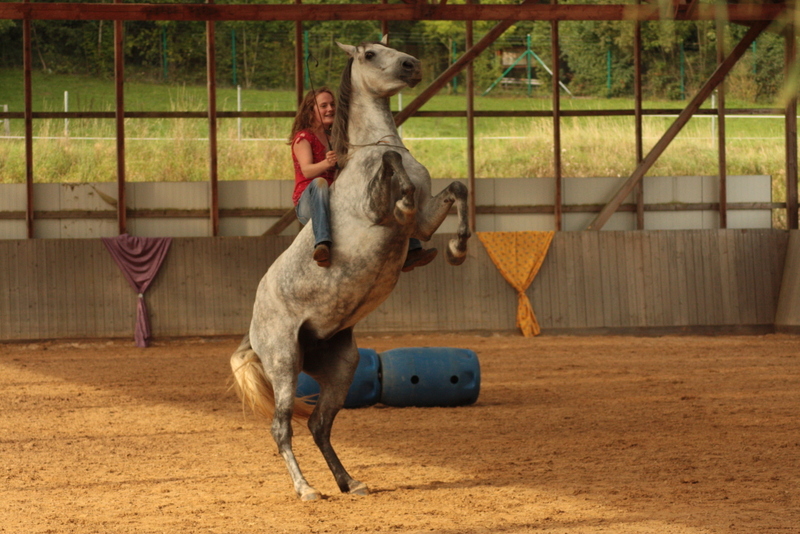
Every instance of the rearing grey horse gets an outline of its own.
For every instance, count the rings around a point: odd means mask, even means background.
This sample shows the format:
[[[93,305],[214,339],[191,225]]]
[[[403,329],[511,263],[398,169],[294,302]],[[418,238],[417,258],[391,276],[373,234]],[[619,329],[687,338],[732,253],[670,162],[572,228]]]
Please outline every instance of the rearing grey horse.
[[[331,190],[332,265],[322,269],[312,260],[313,236],[311,225],[304,227],[289,248],[275,260],[258,286],[250,329],[231,359],[237,389],[244,402],[258,412],[272,418],[271,431],[291,475],[295,490],[302,500],[320,499],[320,493],[310,486],[302,474],[292,450],[292,419],[305,420],[342,492],[366,495],[368,486],[352,478],[343,467],[330,442],[332,423],[343,405],[359,359],[352,328],[386,299],[399,279],[411,236],[427,242],[455,203],[460,218],[456,236],[447,246],[447,262],[457,266],[465,260],[469,235],[467,216],[467,189],[457,181],[432,198],[429,173],[407,150],[398,136],[388,99],[406,86],[414,87],[421,79],[420,61],[380,43],[369,42],[356,46],[338,44],[350,57],[340,85],[334,134],[342,168]],[[320,383],[320,394],[315,406],[294,398],[299,371],[303,370]]]

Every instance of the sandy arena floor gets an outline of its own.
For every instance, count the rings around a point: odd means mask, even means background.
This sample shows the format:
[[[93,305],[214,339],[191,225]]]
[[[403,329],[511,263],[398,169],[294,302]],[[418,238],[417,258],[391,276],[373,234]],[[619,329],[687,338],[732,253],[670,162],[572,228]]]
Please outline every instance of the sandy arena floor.
[[[348,470],[372,489],[368,497],[341,495],[307,431],[296,430],[295,451],[309,481],[325,494],[324,500],[305,504],[294,497],[288,474],[263,421],[244,415],[235,395],[226,391],[229,358],[238,339],[159,342],[149,349],[136,349],[130,341],[58,342],[0,345],[0,533],[344,533],[363,532],[512,533],[516,532],[662,534],[740,533],[800,533],[800,337],[781,335],[742,337],[540,337],[449,335],[361,337],[358,344],[381,351],[396,347],[443,346],[472,348],[480,355],[482,390],[476,405],[458,408],[393,408],[382,406],[342,411],[334,428],[334,443]]]

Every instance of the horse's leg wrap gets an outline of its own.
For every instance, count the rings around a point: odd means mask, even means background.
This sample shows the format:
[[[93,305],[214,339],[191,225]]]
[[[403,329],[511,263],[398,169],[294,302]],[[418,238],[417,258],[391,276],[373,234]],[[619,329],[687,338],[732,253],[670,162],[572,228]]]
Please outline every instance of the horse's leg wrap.
[[[367,486],[351,477],[346,471],[331,444],[331,430],[335,417],[343,406],[359,360],[358,350],[352,336],[352,330],[348,329],[339,333],[329,340],[316,343],[314,349],[321,357],[310,356],[315,362],[312,371],[320,384],[320,394],[314,411],[309,420],[308,425],[315,442],[326,461],[341,492],[362,495],[368,494]]]
[[[447,249],[447,260],[452,265],[461,265],[466,258],[467,242],[471,234],[469,227],[467,206],[468,190],[465,185],[460,182],[453,182],[429,201],[425,206],[421,213],[417,215],[420,238],[427,241],[445,219],[451,207],[455,202],[459,221],[458,227],[456,232],[457,236],[449,242]]]

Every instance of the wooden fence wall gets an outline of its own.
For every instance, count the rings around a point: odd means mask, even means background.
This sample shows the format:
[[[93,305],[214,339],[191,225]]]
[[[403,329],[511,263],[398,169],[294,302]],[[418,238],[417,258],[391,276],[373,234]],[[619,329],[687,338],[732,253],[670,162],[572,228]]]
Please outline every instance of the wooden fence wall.
[[[557,232],[540,272],[527,292],[544,334],[603,332],[634,333],[664,333],[674,331],[768,331],[774,328],[789,233],[777,230],[695,230],[689,231]],[[0,240],[0,340],[132,337],[137,298],[99,239]],[[154,337],[225,335],[239,335],[247,330],[257,283],[272,261],[287,247],[293,237],[263,237],[176,238],[158,276],[146,295]],[[471,239],[468,262],[459,267],[450,267],[441,256],[428,266],[403,275],[392,296],[357,327],[357,332],[490,331],[514,330],[517,296],[495,268],[478,239]],[[449,235],[436,235],[430,244],[444,250]]]

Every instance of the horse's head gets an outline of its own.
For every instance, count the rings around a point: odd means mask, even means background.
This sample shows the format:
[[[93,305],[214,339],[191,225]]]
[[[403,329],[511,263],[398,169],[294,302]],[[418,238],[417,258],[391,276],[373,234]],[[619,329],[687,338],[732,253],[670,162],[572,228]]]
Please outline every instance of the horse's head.
[[[415,87],[421,80],[421,72],[420,61],[412,56],[388,47],[385,43],[385,35],[381,42],[365,42],[357,46],[347,45],[336,42],[352,59],[351,74],[352,84],[356,84],[378,96],[385,97],[392,96],[405,87]]]

